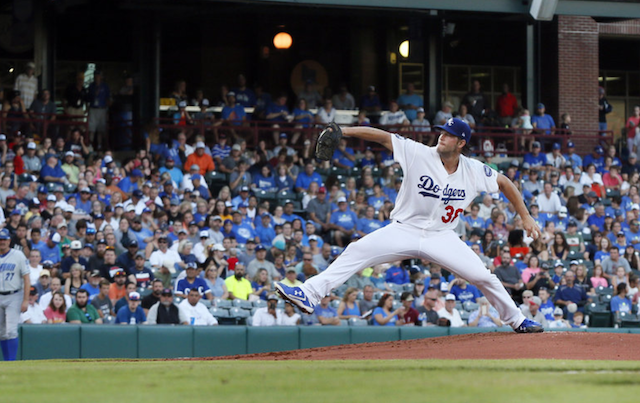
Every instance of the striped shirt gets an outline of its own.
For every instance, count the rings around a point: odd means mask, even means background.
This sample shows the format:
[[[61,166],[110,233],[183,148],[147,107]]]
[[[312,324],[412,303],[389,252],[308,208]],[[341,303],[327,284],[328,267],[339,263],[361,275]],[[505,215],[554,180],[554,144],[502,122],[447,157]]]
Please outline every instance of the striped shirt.
[[[18,76],[15,82],[14,86],[14,90],[18,90],[26,108],[29,109],[31,105],[34,100],[37,93],[38,84],[38,80],[34,75],[30,77],[23,73]]]

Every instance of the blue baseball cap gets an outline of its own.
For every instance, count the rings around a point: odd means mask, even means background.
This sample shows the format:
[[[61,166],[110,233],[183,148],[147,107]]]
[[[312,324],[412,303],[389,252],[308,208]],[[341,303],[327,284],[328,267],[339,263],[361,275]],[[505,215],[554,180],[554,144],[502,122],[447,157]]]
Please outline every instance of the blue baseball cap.
[[[537,109],[545,109],[545,105],[542,103],[538,103],[537,105]]]
[[[575,144],[571,141],[570,140],[567,144],[567,148],[574,148],[575,146]]]
[[[48,190],[46,186],[43,185],[38,188],[38,193],[48,194]]]
[[[1,230],[0,231],[0,240],[10,240],[11,238],[9,231],[7,229],[3,229]]]
[[[191,177],[192,180],[201,180],[202,178],[200,174],[193,174]]]
[[[143,176],[140,170],[136,169],[134,169],[133,171],[132,169],[131,176],[134,177],[141,177]]]
[[[603,154],[604,152],[604,150],[602,146],[598,145],[594,148],[594,151],[599,154]]]
[[[132,196],[134,196],[138,198],[142,198],[144,196],[143,192],[139,189],[137,189],[132,192]]]
[[[558,143],[554,143],[553,145],[553,149],[556,150],[557,150],[561,149],[561,145]]]
[[[471,130],[468,124],[460,119],[456,118],[450,118],[444,125],[436,126],[435,128],[446,131],[446,132],[462,139],[469,143],[471,136]]]

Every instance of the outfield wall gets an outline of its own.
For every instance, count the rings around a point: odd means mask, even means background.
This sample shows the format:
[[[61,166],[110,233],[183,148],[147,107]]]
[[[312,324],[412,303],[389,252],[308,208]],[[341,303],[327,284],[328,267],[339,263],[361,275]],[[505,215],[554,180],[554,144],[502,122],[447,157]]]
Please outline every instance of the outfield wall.
[[[80,325],[20,325],[20,348],[17,359],[31,360],[42,359],[81,359],[120,358],[131,359],[205,357],[272,352],[347,344],[393,341],[487,332],[505,331],[512,332],[511,328],[472,328],[420,327],[329,327],[315,326],[281,327],[216,326],[212,327],[184,326]],[[640,329],[624,328],[590,328],[586,329],[557,329],[562,331],[640,333]]]

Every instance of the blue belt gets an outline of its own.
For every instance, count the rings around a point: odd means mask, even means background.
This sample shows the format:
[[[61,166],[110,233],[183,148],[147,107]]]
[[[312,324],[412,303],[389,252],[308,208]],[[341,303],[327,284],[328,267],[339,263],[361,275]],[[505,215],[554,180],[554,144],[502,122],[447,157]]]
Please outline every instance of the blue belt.
[[[19,292],[20,290],[21,292],[21,289],[17,289],[17,290],[2,292],[0,292],[0,295],[6,296],[7,295],[11,295]]]

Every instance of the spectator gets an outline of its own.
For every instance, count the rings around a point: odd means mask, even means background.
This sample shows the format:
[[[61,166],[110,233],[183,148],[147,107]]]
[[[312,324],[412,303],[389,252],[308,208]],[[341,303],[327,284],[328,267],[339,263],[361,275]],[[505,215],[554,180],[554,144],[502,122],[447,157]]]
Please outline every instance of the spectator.
[[[603,259],[601,263],[603,271],[603,276],[611,283],[618,267],[623,267],[626,274],[631,272],[631,268],[628,261],[624,257],[620,256],[620,252],[617,246],[613,245],[609,247],[609,256]]]
[[[332,102],[336,109],[343,110],[355,110],[355,101],[353,96],[349,93],[347,88],[345,84],[340,84],[338,93],[332,96]]]
[[[414,297],[411,292],[403,292],[401,296],[401,302],[404,309],[404,313],[402,319],[403,326],[409,325],[414,326],[420,324],[418,311],[411,306],[414,302]]]
[[[278,299],[274,294],[270,294],[266,297],[267,301],[267,306],[257,309],[253,316],[252,326],[280,326],[284,324],[285,315],[282,310],[277,309],[277,305]]]
[[[167,288],[161,291],[160,300],[150,307],[147,316],[147,323],[151,325],[160,324],[164,324],[177,325],[181,324],[179,308],[173,303],[173,294],[171,289]]]
[[[252,289],[250,281],[245,278],[245,266],[241,263],[236,263],[235,267],[234,274],[228,277],[225,281],[225,283],[229,292],[229,299],[237,299],[248,300],[249,295],[252,293]]]
[[[560,307],[556,307],[554,311],[553,312],[553,320],[549,322],[548,323],[548,327],[551,328],[570,328],[571,326],[570,324],[567,320],[563,319],[563,311]]]
[[[442,125],[446,123],[447,121],[453,117],[452,114],[453,105],[450,101],[445,101],[443,104],[442,109],[436,113],[436,115],[434,119],[434,121],[436,125]]]
[[[52,277],[50,283],[50,291],[47,292],[40,296],[39,302],[41,306],[41,308],[46,309],[52,299],[52,297],[55,293],[60,292],[64,297],[67,308],[71,307],[72,303],[72,300],[70,296],[63,293],[62,286],[60,278],[56,277]]]
[[[316,116],[316,122],[321,125],[325,125],[335,121],[337,113],[336,109],[333,107],[333,103],[331,99],[326,99],[323,104],[323,107],[318,109]]]
[[[457,300],[463,302],[469,301],[473,302],[477,302],[477,298],[481,297],[482,295],[478,289],[474,285],[470,284],[465,280],[461,278],[457,278],[449,283],[450,293],[455,295]]]
[[[38,292],[35,287],[31,286],[29,291],[28,304],[26,312],[21,312],[19,322],[29,324],[38,324],[47,323],[47,319],[42,308],[37,302],[38,296]]]
[[[329,304],[331,300],[330,296],[325,296],[321,301],[319,305],[315,307],[315,314],[320,324],[325,325],[340,325],[340,319],[335,308],[331,307]]]
[[[480,82],[477,80],[473,80],[471,91],[466,94],[463,98],[462,103],[467,105],[471,114],[474,118],[476,122],[481,122],[483,119],[486,112],[490,109],[490,105],[488,100],[484,93],[482,92]]]
[[[46,319],[46,323],[51,324],[57,324],[64,323],[67,321],[66,317],[67,307],[64,296],[61,292],[56,292],[53,296],[49,304],[43,312]]]
[[[465,327],[466,325],[462,319],[459,312],[456,308],[456,299],[455,295],[451,294],[447,294],[445,297],[445,306],[439,310],[437,312],[438,317],[448,319],[451,327]]]
[[[73,116],[72,120],[84,120],[85,111],[84,106],[87,99],[87,92],[84,86],[84,79],[85,77],[83,72],[77,72],[74,83],[70,83],[65,90],[63,101],[64,111],[67,116]]]
[[[140,304],[141,297],[139,293],[134,291],[128,294],[128,302],[126,306],[122,306],[117,312],[115,323],[118,324],[132,324],[130,325],[139,324],[146,324],[147,320],[146,316]]]
[[[399,109],[398,101],[392,100],[389,105],[389,112],[383,114],[380,119],[380,125],[399,126],[406,126],[410,125],[411,120],[409,120],[405,114],[405,112]],[[395,130],[399,130],[396,127]]]
[[[209,172],[215,170],[215,165],[211,156],[205,153],[205,146],[203,142],[200,141],[196,143],[196,150],[188,156],[184,165],[184,169],[189,170],[193,165],[197,165],[200,169],[199,171],[200,175],[205,175]]]
[[[287,301],[285,301],[285,306],[284,313],[282,321],[282,326],[295,326],[301,324],[301,316],[295,311],[295,307]]]
[[[315,88],[314,81],[309,79],[305,81],[304,88],[298,92],[298,98],[297,96],[298,101],[304,99],[307,103],[309,109],[314,109],[319,108],[322,101],[322,98],[320,94]]]
[[[272,128],[276,129],[280,128],[282,124],[287,122],[289,119],[289,111],[286,105],[287,101],[287,96],[283,93],[278,96],[275,102],[268,105],[266,111],[266,120],[270,121],[272,125]],[[278,131],[274,131],[273,134],[274,142],[277,142]],[[311,102],[307,98],[307,104],[311,109]]]
[[[510,252],[501,252],[501,264],[495,268],[494,273],[514,300],[518,301],[521,300],[521,295],[525,285],[522,280],[520,272],[516,267],[511,264],[512,262]]]
[[[495,109],[500,119],[503,126],[507,126],[511,125],[512,118],[516,115],[516,111],[518,108],[518,103],[516,98],[510,91],[509,85],[505,82],[502,86],[502,91],[501,95],[497,98],[496,105]]]
[[[567,141],[567,152],[564,156],[565,160],[571,164],[574,169],[578,168],[578,169],[582,167],[583,166],[582,159],[580,156],[575,153],[575,145],[573,141],[569,141],[568,143]]]
[[[110,323],[112,318],[109,317],[115,317],[115,313],[114,306],[109,296],[110,284],[108,280],[102,279],[99,284],[99,291],[98,295],[94,296],[91,303],[105,323]]]
[[[56,119],[56,112],[57,114],[55,103],[51,101],[49,89],[44,89],[39,98],[34,100],[30,104],[25,98],[25,92],[21,91],[21,95],[26,106],[31,113],[29,118],[39,120],[42,122],[36,122],[35,127],[38,134],[42,137],[50,136],[55,133],[55,127],[50,125],[48,128],[47,133],[43,132],[44,127],[43,123],[47,121],[52,124]]]
[[[571,304],[575,304],[579,310],[582,310],[587,301],[587,296],[584,288],[576,285],[575,282],[575,273],[569,269],[564,275],[565,285],[560,285],[553,298],[555,304],[563,309],[563,311],[568,310],[568,306]]]
[[[640,105],[635,105],[633,109],[633,114],[628,119],[625,127],[627,135],[627,140],[626,145],[629,152],[637,153],[638,149],[638,140],[636,140],[637,135],[640,131]]]
[[[418,109],[424,107],[423,97],[415,93],[415,87],[414,83],[407,83],[406,88],[406,93],[399,96],[397,100],[399,107],[405,113],[406,117],[409,121],[414,121],[417,117]]]
[[[68,183],[65,172],[62,169],[58,164],[58,160],[56,154],[51,154],[47,159],[45,164],[40,171],[40,180],[45,183],[53,182],[62,183]]]
[[[201,294],[195,287],[189,291],[186,299],[183,300],[178,306],[179,310],[180,320],[183,325],[208,326],[216,325],[219,324],[206,307],[200,302]]]
[[[529,305],[529,309],[524,312],[526,317],[539,323],[544,327],[547,327],[547,321],[544,314],[540,311],[540,307],[542,303],[541,299],[537,296],[534,296],[528,301]]]
[[[17,77],[13,87],[14,91],[19,91],[21,96],[22,100],[27,107],[31,106],[35,99],[38,92],[38,78],[34,75],[35,71],[35,64],[32,62],[27,62],[24,73],[21,74]]]
[[[197,277],[198,272],[196,263],[192,262],[187,263],[185,273],[186,273],[186,277],[176,281],[175,295],[184,298],[188,296],[190,289],[197,289],[200,295],[204,295],[206,299],[213,299],[212,293],[204,279]]]
[[[536,114],[531,118],[531,122],[534,129],[538,132],[547,135],[551,135],[555,130],[556,126],[554,121],[552,117],[545,113],[545,105],[542,103],[537,103],[537,109]]]
[[[469,315],[468,323],[470,327],[501,327],[503,322],[499,319],[499,315],[495,308],[493,308],[485,297],[480,297],[477,301],[480,307]]]
[[[302,284],[302,283],[297,277],[298,274],[294,266],[289,266],[286,271],[285,279],[281,281],[286,285],[287,285],[291,287],[296,287]]]
[[[330,228],[334,230],[334,238],[335,242],[339,247],[343,247],[348,242],[355,231],[358,220],[356,214],[350,210],[347,201],[345,197],[341,197],[337,199],[338,208],[339,209],[332,213],[329,221],[331,225]]]
[[[231,91],[227,93],[226,105],[222,109],[221,116],[224,125],[229,126],[242,126],[246,119],[246,114],[244,108],[241,104],[236,102],[236,96],[235,92]]]
[[[341,301],[337,309],[337,314],[340,320],[344,319],[347,320],[353,318],[361,318],[361,312],[359,307],[356,301],[358,294],[358,288],[353,287],[349,287],[345,292]]]
[[[82,289],[77,291],[75,304],[68,309],[67,314],[67,322],[74,324],[102,324],[103,321],[94,306],[88,303],[88,292]]]
[[[423,305],[418,307],[417,310],[419,314],[419,320],[421,326],[433,326],[437,325],[439,317],[437,311],[436,306],[438,299],[438,292],[436,288],[430,287],[429,288],[425,295]]]
[[[376,91],[375,87],[372,85],[367,88],[367,93],[362,97],[360,105],[360,109],[366,111],[368,115],[377,114],[381,109],[381,103]]]
[[[107,119],[108,109],[111,103],[110,87],[103,81],[101,70],[94,70],[94,82],[89,85],[87,92],[87,103],[89,106],[89,118],[88,123],[89,137],[94,146],[98,150],[102,150],[104,140],[105,146],[108,144],[106,126],[107,128]]]
[[[612,112],[613,107],[606,98],[605,89],[602,87],[598,87],[599,101],[599,129],[601,135],[606,135],[606,133],[601,133],[607,130],[607,124],[606,115]]]
[[[621,312],[626,313],[631,313],[632,307],[631,300],[627,296],[628,291],[627,288],[628,287],[627,283],[619,283],[615,288],[615,296],[611,300],[611,313],[617,314]]]

